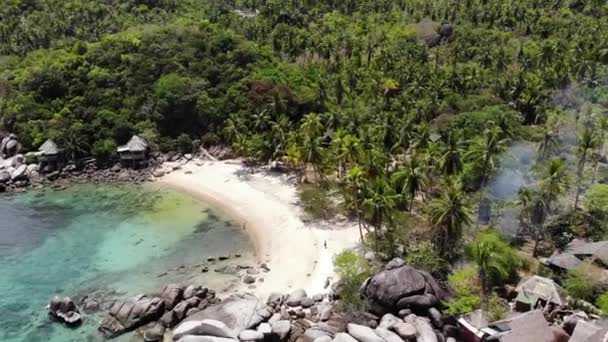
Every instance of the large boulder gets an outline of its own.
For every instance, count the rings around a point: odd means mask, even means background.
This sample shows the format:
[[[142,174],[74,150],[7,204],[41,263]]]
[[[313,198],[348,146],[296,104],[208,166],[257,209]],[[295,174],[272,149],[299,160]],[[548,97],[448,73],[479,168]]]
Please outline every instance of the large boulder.
[[[347,330],[350,335],[355,339],[360,342],[384,342],[384,340],[374,332],[374,330],[366,326],[350,323],[347,326]]]
[[[400,336],[399,336],[393,332],[386,329],[380,327],[375,329],[375,333],[386,342],[403,342],[403,341]]]
[[[225,324],[223,322],[211,319],[205,319],[201,321],[187,321],[180,324],[173,332],[173,339],[178,340],[187,335],[210,336],[233,339],[237,339],[237,334]]]
[[[437,304],[437,302],[448,298],[447,293],[439,286],[437,282],[429,273],[417,270],[414,268],[405,264],[403,260],[396,258],[391,261],[379,272],[365,282],[362,286],[362,292],[368,299],[374,311],[396,312],[402,309],[412,307],[426,311],[430,307]],[[410,301],[409,297],[414,297]]]
[[[199,322],[208,319],[216,320],[225,324],[232,332],[233,339],[242,331],[249,328],[252,322],[257,318],[257,313],[266,306],[254,296],[249,294],[243,295],[233,295],[218,304],[210,306],[202,310],[187,317],[175,330],[179,329],[181,325],[191,322]]]
[[[178,342],[238,342],[238,340],[234,339],[225,338],[210,336],[185,335],[187,336],[185,336],[178,340]]]
[[[27,165],[23,164],[14,169],[11,174],[11,179],[12,181],[25,180],[27,179],[27,175],[26,173],[27,169]]]
[[[164,303],[166,310],[170,310],[174,308],[183,298],[184,286],[177,284],[170,284],[165,286],[162,291],[160,296]]]
[[[11,179],[11,175],[10,173],[6,171],[1,171],[0,169],[0,183],[6,183],[10,181]]]
[[[420,317],[416,317],[413,321],[413,325],[415,326],[417,333],[417,342],[438,342],[438,339],[429,321],[424,318]]]
[[[394,328],[395,332],[403,339],[407,341],[413,340],[417,339],[416,338],[417,331],[414,325],[409,323],[399,323],[394,326]]]
[[[357,342],[357,340],[355,339],[350,335],[346,333],[339,333],[334,337],[333,342]]]
[[[81,323],[81,316],[75,304],[69,297],[65,297],[61,298],[57,296],[50,300],[48,307],[49,314],[52,318],[56,320],[71,326],[77,325]]]
[[[108,316],[101,323],[99,330],[105,336],[109,338],[114,337],[126,332],[137,328],[160,318],[164,312],[164,302],[161,298],[155,297],[148,297],[142,295],[123,301],[116,302],[111,308]]]
[[[307,296],[307,295],[306,291],[302,289],[298,289],[289,294],[287,298],[286,303],[287,305],[293,307],[300,306],[303,299],[304,300]]]
[[[286,320],[279,320],[271,323],[272,334],[278,337],[281,341],[286,339],[289,335],[291,327],[291,325],[290,321]]]

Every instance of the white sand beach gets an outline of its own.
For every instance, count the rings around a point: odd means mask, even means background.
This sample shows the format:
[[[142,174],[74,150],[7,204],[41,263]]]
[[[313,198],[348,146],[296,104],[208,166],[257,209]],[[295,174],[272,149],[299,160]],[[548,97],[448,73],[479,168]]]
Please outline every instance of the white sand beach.
[[[333,256],[344,249],[356,247],[359,235],[355,223],[348,221],[332,224],[314,222],[306,223],[302,220],[303,214],[295,186],[286,175],[274,175],[263,172],[252,174],[242,166],[239,161],[232,161],[191,161],[178,170],[161,177],[158,181],[163,184],[189,193],[219,208],[244,225],[255,244],[258,262],[267,264],[271,271],[264,274],[264,282],[256,284],[256,289],[250,291],[262,298],[273,292],[287,292],[293,289],[303,288],[311,295],[323,292],[327,277],[336,278],[333,269]]]

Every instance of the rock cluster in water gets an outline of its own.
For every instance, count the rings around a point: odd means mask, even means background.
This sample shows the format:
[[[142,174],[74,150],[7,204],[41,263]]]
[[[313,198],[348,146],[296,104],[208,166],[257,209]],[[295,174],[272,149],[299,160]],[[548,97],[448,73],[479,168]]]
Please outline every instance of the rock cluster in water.
[[[63,323],[69,326],[78,326],[81,322],[81,316],[79,311],[76,305],[71,298],[67,297],[60,298],[56,296],[50,300],[48,307],[49,315],[52,319]]]

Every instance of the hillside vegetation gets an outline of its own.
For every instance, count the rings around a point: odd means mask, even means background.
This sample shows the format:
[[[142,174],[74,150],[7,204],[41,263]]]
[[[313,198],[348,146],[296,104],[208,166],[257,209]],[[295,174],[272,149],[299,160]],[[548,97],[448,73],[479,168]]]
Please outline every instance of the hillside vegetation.
[[[362,233],[369,230],[365,243],[387,258],[400,255],[445,279],[450,271],[446,261],[463,259],[466,244],[480,284],[479,294],[464,294],[468,309],[478,296],[490,297],[491,288],[517,278],[517,271],[489,273],[484,246],[498,246],[511,261],[517,258],[500,233],[477,233],[489,227],[511,234],[530,258],[549,254],[575,237],[605,239],[604,207],[581,200],[589,187],[593,198],[603,199],[607,190],[594,184],[606,181],[604,140],[608,129],[608,93],[606,89],[608,54],[608,4],[598,0],[463,0],[231,1],[126,0],[110,1],[1,0],[0,13],[0,116],[3,130],[17,133],[26,147],[35,149],[46,139],[52,137],[78,157],[95,156],[100,164],[113,161],[115,147],[137,132],[161,151],[191,151],[193,143],[231,146],[236,154],[259,166],[278,160],[299,174],[308,206],[320,217],[331,217],[336,210],[359,220]],[[593,222],[582,230],[572,222]],[[599,293],[585,297],[592,301]]]

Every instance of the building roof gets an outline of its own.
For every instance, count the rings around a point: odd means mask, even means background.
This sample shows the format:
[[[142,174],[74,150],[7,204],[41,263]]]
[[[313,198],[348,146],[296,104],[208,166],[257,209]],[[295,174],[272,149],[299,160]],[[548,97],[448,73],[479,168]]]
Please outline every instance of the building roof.
[[[565,253],[560,253],[562,254],[557,254],[545,260],[545,264],[561,268],[561,269],[570,270],[576,268],[583,261],[575,256],[576,255]]]
[[[545,318],[542,312],[538,310],[534,310],[511,318],[495,322],[488,327],[496,332],[486,340],[488,341],[515,342],[531,341],[538,342],[552,342],[556,340],[553,330]]]
[[[589,342],[593,341],[590,338],[600,331],[606,329],[591,322],[588,322],[582,319],[580,319],[576,324],[575,328],[570,339],[570,342]]]
[[[148,146],[147,142],[142,138],[136,135],[134,135],[125,145],[118,147],[117,151],[120,153],[123,152],[144,152],[147,150]]]
[[[55,155],[60,153],[60,150],[57,145],[53,140],[49,139],[43,143],[39,148],[39,151],[44,155]]]
[[[552,280],[550,279],[535,275],[523,278],[515,289],[518,293],[517,300],[518,301],[532,305],[535,305],[539,298],[547,302],[553,303],[559,306],[566,305],[567,303],[563,289]]]
[[[608,265],[608,241],[591,242],[587,242],[579,239],[575,239],[566,246],[564,253],[570,254],[574,255],[578,257],[593,257],[601,261],[604,265]]]

